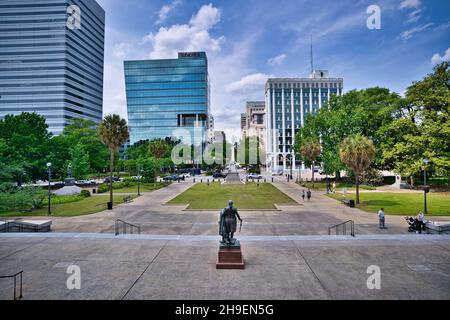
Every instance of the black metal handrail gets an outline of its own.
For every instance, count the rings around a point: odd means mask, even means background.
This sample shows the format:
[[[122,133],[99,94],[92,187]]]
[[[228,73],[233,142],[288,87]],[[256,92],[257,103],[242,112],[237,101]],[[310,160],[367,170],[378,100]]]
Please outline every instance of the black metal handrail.
[[[124,221],[120,219],[117,219],[115,222],[115,234],[117,237],[120,233],[120,229],[122,229],[122,234],[127,234],[127,230],[128,228],[130,232],[128,233],[133,234],[134,234],[136,229],[138,235],[139,234],[141,233],[141,229],[140,225],[134,225],[130,223]]]
[[[0,279],[13,278],[14,278],[14,291],[13,300],[15,300],[22,299],[23,297],[22,293],[23,275],[23,270],[13,275],[5,276],[0,276]],[[20,292],[18,299],[17,296],[17,276],[19,276],[20,274],[20,281],[19,294]]]
[[[2,231],[7,233],[10,232],[11,224],[11,222],[9,221],[4,220],[0,220],[0,222],[4,222],[5,223],[4,227],[4,231]]]
[[[335,229],[335,234],[338,235],[339,235],[339,228],[342,227],[342,233],[343,235],[347,235],[347,225],[350,224],[350,235],[353,237],[355,237],[354,225],[354,221],[353,220],[350,220],[346,221],[330,227],[328,229],[328,235],[331,235],[333,229]]]

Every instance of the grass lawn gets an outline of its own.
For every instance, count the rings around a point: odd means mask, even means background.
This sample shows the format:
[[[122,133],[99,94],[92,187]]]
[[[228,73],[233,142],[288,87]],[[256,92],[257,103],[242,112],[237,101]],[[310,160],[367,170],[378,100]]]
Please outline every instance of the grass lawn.
[[[159,183],[156,184],[156,187],[154,183],[141,183],[140,188],[140,192],[149,192],[157,190],[167,186],[167,184]],[[138,189],[137,183],[133,183],[133,185],[128,187],[126,187],[119,189],[114,189],[114,192],[121,193],[136,193],[137,195]],[[106,192],[102,194],[109,194],[109,191]]]
[[[315,182],[314,185],[314,189],[312,186],[312,182],[302,182],[301,185],[303,185],[307,188],[309,188],[315,190],[325,191],[327,186],[326,182]],[[338,183],[337,182],[336,187],[337,191],[339,191],[343,188],[347,188],[349,190],[355,190],[356,188],[354,184]],[[360,187],[361,190],[375,190],[376,188],[372,186],[362,184]],[[332,187],[332,182],[330,182],[330,187]]]
[[[189,209],[221,209],[227,206],[229,200],[233,200],[235,205],[239,209],[275,209],[274,203],[281,205],[296,205],[295,201],[272,185],[268,183],[261,183],[258,187],[257,183],[251,183],[239,185],[222,185],[218,183],[213,183],[209,186],[206,184],[197,184],[192,187],[174,199],[168,202],[169,205],[184,205],[189,204]]]
[[[376,213],[382,207],[384,208],[387,215],[416,215],[421,210],[423,210],[424,202],[424,197],[422,193],[392,193],[367,192],[359,194],[361,203],[359,209],[369,212],[373,212]],[[427,196],[428,215],[433,216],[450,216],[450,193],[429,193]],[[330,194],[329,197],[339,200],[343,199],[343,194]],[[355,199],[355,194],[348,194],[346,199]]]
[[[91,214],[102,211],[107,209],[106,204],[109,200],[109,196],[93,196],[79,201],[61,204],[56,204],[51,206],[52,216],[61,217],[69,217],[85,215]],[[43,207],[43,208],[35,210],[31,212],[6,212],[0,213],[0,218],[9,217],[43,216],[47,216],[47,207]],[[123,196],[114,196],[114,203],[115,205],[123,203]],[[134,195],[132,198],[136,198]]]

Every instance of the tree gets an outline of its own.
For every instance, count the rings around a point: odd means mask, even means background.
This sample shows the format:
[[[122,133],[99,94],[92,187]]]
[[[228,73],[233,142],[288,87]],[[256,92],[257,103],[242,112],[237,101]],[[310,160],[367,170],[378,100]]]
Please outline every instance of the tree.
[[[89,165],[90,169],[96,172],[101,172],[103,168],[107,165],[109,156],[108,148],[104,146],[104,145],[97,134],[96,129],[97,124],[93,121],[79,118],[72,119],[71,124],[65,127],[63,133],[60,137],[68,143],[71,149],[78,144],[81,144],[83,148],[89,157]]]
[[[376,150],[373,141],[368,138],[361,135],[362,134],[357,134],[348,137],[343,140],[340,146],[340,156],[342,161],[353,171],[355,175],[356,195],[356,204],[360,204],[359,197],[359,176],[363,171],[369,167],[374,159],[376,154]]]
[[[110,154],[110,179],[109,183],[110,195],[110,208],[112,208],[113,202],[113,194],[112,179],[114,167],[114,161],[117,150],[121,146],[126,142],[129,137],[129,133],[127,123],[125,119],[121,119],[119,115],[114,114],[112,115],[107,115],[97,129],[98,134],[102,142],[109,148]]]
[[[321,153],[321,148],[320,143],[318,139],[311,138],[307,138],[302,141],[299,151],[303,158],[305,160],[311,163],[312,167],[312,185],[314,188],[314,165],[315,161],[317,158]]]
[[[165,140],[159,139],[155,139],[151,141],[150,140],[148,147],[149,154],[155,159],[156,164],[158,164],[160,159],[164,157],[168,151],[168,146]],[[156,166],[153,171],[154,171],[154,175],[155,183],[156,185],[156,179],[157,173],[158,171]]]
[[[384,133],[382,129],[385,125],[389,125],[393,121],[396,111],[399,107],[401,99],[398,95],[384,88],[371,88],[363,90],[353,90],[341,96],[331,96],[330,101],[319,110],[317,114],[310,114],[305,119],[305,125],[297,134],[295,140],[295,150],[299,150],[303,139],[310,138],[320,139],[322,148],[322,160],[324,164],[324,168],[328,173],[335,172],[338,180],[340,177],[340,171],[345,169],[345,165],[342,162],[339,155],[339,145],[347,136],[359,133],[372,139],[377,147],[377,156],[374,166],[380,169],[390,169],[390,163],[381,163],[382,151],[378,147],[384,140]]]
[[[73,175],[75,179],[81,179],[88,174],[90,169],[89,164],[89,157],[88,153],[84,150],[83,144],[79,143],[71,150],[71,162]]]
[[[49,146],[49,142],[52,135],[48,131],[48,126],[45,121],[44,117],[35,113],[23,113],[19,115],[6,115],[0,122],[0,139],[2,139],[4,145],[3,154],[4,152],[3,162],[13,167],[18,168],[26,174],[22,175],[16,175],[16,182],[20,183],[20,177],[25,177],[34,180],[45,178],[46,174],[46,162],[48,162],[50,153]]]

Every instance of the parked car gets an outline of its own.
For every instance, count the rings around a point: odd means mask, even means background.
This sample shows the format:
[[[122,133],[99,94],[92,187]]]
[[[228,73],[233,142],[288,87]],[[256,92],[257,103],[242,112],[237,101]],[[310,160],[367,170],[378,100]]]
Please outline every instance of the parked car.
[[[283,172],[281,171],[276,171],[278,172],[274,172],[273,171],[272,176],[282,176],[283,174]]]
[[[221,172],[214,172],[213,174],[213,178],[217,179],[220,178],[226,178],[227,176],[227,175]]]
[[[262,176],[257,174],[252,173],[247,175],[247,179],[252,180],[263,179],[263,177]]]
[[[183,173],[178,176],[183,177],[186,179],[186,178],[190,178],[191,176],[191,174],[189,173]]]
[[[166,181],[179,181],[183,180],[184,182],[185,178],[184,176],[172,175],[167,176],[163,177],[163,180]]]
[[[116,177],[113,176],[112,179],[113,182],[117,182],[120,181],[120,178]],[[108,176],[109,177],[105,177],[104,182],[105,183],[109,183],[110,181],[110,177]]]

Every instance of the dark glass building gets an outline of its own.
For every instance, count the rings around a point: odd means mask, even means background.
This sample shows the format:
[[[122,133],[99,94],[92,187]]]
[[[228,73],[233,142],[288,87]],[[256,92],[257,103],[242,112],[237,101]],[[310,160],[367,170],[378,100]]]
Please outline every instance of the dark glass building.
[[[178,53],[178,59],[132,61],[124,61],[129,128],[130,128],[130,141],[131,145],[142,140],[171,137],[182,140],[186,143],[199,145],[206,141],[210,113],[209,98],[208,60],[205,52],[190,52],[188,53]]]
[[[34,112],[45,116],[50,131],[57,135],[61,133],[72,118],[83,118],[92,120],[98,123],[102,120],[105,13],[95,0],[0,0],[0,119],[7,114],[19,114],[23,112]]]

